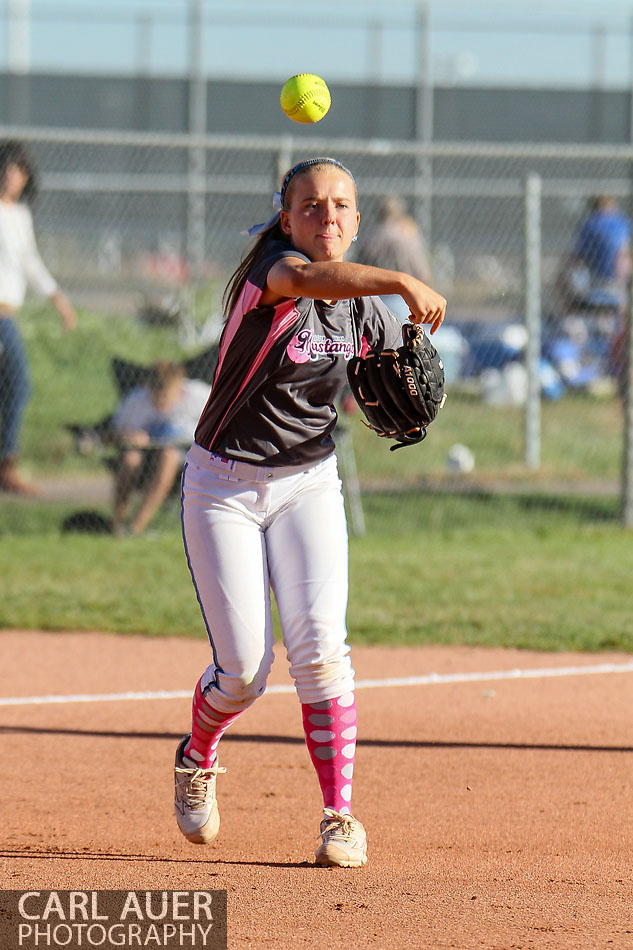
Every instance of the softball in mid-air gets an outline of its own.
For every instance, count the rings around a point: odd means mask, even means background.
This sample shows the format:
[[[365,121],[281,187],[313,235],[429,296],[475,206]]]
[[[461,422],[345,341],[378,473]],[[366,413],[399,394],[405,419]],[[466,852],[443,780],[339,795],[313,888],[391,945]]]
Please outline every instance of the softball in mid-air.
[[[327,113],[331,104],[331,96],[327,85],[323,79],[314,74],[307,73],[296,75],[287,80],[282,88],[280,98],[281,108],[288,117],[294,121],[301,123],[314,123],[320,121]]]

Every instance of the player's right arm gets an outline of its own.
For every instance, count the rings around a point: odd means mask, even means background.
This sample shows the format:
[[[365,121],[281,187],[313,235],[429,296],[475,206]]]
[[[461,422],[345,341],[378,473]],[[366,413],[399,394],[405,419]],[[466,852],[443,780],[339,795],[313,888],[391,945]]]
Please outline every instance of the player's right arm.
[[[260,302],[264,304],[272,304],[286,298],[306,297],[323,300],[334,300],[376,295],[399,294],[410,308],[411,322],[432,324],[431,333],[442,324],[446,309],[446,301],[442,296],[420,281],[407,273],[345,261],[307,262],[295,257],[285,257],[275,262],[268,273],[266,289]]]

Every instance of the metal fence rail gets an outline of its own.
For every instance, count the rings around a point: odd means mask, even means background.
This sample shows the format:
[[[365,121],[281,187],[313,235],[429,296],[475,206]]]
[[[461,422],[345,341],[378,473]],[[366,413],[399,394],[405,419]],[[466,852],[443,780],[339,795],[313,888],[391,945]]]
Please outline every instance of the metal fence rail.
[[[40,192],[33,208],[40,252],[52,272],[79,305],[108,319],[115,315],[138,318],[139,301],[177,299],[180,316],[174,339],[183,342],[183,322],[203,327],[189,342],[208,340],[221,326],[220,301],[223,285],[245,247],[244,229],[269,215],[272,196],[285,169],[307,155],[332,154],[353,170],[357,180],[362,218],[360,239],[374,227],[380,200],[388,195],[400,195],[423,227],[431,249],[435,286],[450,300],[447,320],[437,346],[445,354],[451,395],[431,447],[406,463],[403,483],[434,489],[477,484],[548,493],[572,490],[617,497],[622,511],[631,513],[629,450],[624,435],[632,430],[626,398],[626,318],[618,309],[580,310],[561,297],[561,272],[589,199],[598,194],[613,194],[626,214],[632,211],[633,148],[447,144],[280,137],[161,135],[5,127],[4,135],[28,143],[40,173]],[[452,462],[454,444],[468,447],[475,467]],[[365,442],[356,445],[361,486],[374,485],[361,464]],[[586,431],[589,407],[599,435],[599,441]]]

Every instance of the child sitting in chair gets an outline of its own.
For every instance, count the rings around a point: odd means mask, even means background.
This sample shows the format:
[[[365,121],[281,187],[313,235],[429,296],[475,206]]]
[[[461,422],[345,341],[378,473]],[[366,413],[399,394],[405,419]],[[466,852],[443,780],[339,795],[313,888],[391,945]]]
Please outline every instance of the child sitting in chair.
[[[112,434],[122,447],[116,470],[114,492],[113,532],[119,534],[125,533],[124,521],[129,511],[132,493],[137,486],[143,490],[140,504],[129,524],[129,532],[136,535],[143,532],[170,492],[181,469],[185,450],[191,443],[198,420],[209,394],[209,384],[201,380],[186,378],[182,364],[160,361],[154,364],[147,384],[133,389],[122,401],[112,419]]]

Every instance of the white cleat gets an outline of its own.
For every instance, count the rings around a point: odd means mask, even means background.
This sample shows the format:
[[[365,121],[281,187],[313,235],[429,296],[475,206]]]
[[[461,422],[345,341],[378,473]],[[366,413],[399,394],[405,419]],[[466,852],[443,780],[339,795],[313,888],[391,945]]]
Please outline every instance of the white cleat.
[[[342,815],[330,808],[324,808],[324,817],[320,826],[320,835],[322,842],[317,849],[315,856],[316,864],[323,866],[358,867],[365,865],[367,858],[367,837],[362,823],[351,815]]]
[[[198,844],[211,844],[215,839],[220,829],[220,819],[215,790],[217,775],[227,771],[216,764],[210,768],[202,768],[195,765],[192,760],[184,758],[183,751],[190,738],[189,734],[181,740],[176,753],[174,772],[175,791],[174,810],[177,822],[181,832],[190,842]]]

